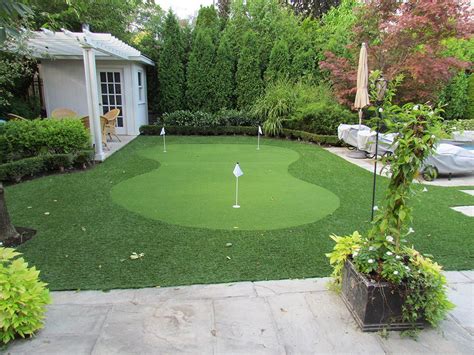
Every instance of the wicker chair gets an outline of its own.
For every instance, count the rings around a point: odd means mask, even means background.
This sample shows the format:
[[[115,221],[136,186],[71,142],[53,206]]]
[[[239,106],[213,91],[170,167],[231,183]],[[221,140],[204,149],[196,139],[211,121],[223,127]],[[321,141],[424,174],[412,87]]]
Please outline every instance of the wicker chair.
[[[115,136],[119,142],[121,142],[120,138],[117,136],[116,131],[116,126],[117,118],[120,113],[120,109],[113,109],[101,116],[101,125],[103,127],[104,127],[102,134],[104,140],[104,137],[109,136],[111,141],[112,140],[112,136]],[[105,126],[102,125],[102,122],[106,123],[105,124]],[[102,118],[106,120],[102,121]]]
[[[51,117],[54,119],[60,120],[66,118],[74,118],[78,117],[78,115],[75,111],[65,108],[58,108],[54,110],[53,110],[51,114]]]
[[[7,116],[9,121],[27,121],[27,119],[23,117],[12,113],[8,113]]]

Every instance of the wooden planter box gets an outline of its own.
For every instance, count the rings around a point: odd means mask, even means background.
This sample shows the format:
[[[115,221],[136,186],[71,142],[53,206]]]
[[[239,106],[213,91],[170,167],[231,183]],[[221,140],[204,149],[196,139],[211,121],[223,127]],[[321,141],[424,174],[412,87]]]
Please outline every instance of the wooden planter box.
[[[369,332],[378,331],[383,329],[390,330],[404,330],[413,328],[413,324],[402,322],[402,311],[403,299],[398,292],[394,291],[390,284],[386,282],[381,282],[377,283],[371,282],[363,275],[357,271],[351,261],[346,261],[343,271],[342,286],[342,299],[351,313],[357,323],[364,332]],[[424,322],[421,320],[414,325],[418,328],[424,328]]]

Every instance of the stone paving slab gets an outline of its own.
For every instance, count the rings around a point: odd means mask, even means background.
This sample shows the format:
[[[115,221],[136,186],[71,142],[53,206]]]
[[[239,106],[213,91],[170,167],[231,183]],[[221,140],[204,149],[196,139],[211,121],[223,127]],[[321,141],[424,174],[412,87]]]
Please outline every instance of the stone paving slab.
[[[450,208],[465,215],[470,217],[474,217],[474,206],[458,206],[454,207],[452,207]]]
[[[132,290],[61,292],[53,292],[53,304],[48,307],[45,327],[32,339],[14,341],[6,350],[6,354],[175,354],[179,353],[200,354],[312,354],[316,353],[413,354],[474,354],[474,271],[445,272],[449,283],[449,297],[458,306],[441,325],[440,329],[427,329],[422,331],[417,341],[402,337],[396,332],[390,332],[388,339],[384,339],[377,333],[361,333],[339,296],[326,289],[327,278],[316,279],[246,282],[212,285],[200,285]]]

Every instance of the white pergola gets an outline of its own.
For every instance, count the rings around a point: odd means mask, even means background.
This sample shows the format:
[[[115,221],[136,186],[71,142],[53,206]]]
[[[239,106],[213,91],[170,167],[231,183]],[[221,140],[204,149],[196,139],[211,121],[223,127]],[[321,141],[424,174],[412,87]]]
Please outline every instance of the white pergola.
[[[34,31],[28,41],[28,46],[34,57],[48,59],[82,59],[84,63],[87,100],[90,125],[94,139],[96,159],[102,161],[105,157],[102,145],[102,138],[100,122],[100,114],[99,98],[96,65],[96,59],[123,60],[136,61],[151,65],[154,65],[153,61],[141,54],[141,52],[125,43],[108,33],[93,33],[87,30],[83,30],[83,32],[72,32],[64,29],[60,32],[54,32],[43,28],[41,31]]]

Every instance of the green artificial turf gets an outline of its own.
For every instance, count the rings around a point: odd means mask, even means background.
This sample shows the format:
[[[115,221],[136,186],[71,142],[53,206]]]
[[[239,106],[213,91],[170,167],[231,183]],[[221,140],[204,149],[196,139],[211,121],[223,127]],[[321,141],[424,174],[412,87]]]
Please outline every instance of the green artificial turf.
[[[357,230],[363,233],[369,229],[372,175],[317,146],[283,140],[265,140],[262,149],[283,148],[295,151],[300,157],[288,166],[288,173],[295,178],[324,188],[339,197],[340,205],[334,212],[315,222],[287,228],[255,230],[197,228],[178,225],[143,216],[120,205],[113,200],[111,192],[127,181],[144,174],[160,172],[160,158],[145,156],[162,143],[160,137],[139,137],[106,161],[87,171],[68,174],[49,176],[7,187],[7,201],[14,223],[20,226],[28,226],[38,230],[37,236],[18,248],[29,262],[41,271],[41,276],[54,290],[69,289],[101,289],[206,283],[327,276],[331,270],[325,255],[335,243],[328,236],[333,233],[341,235]],[[408,241],[421,251],[430,254],[448,270],[474,269],[474,219],[452,210],[450,206],[474,204],[474,198],[456,188],[427,187],[428,192],[421,192],[422,186],[418,185],[419,194],[413,199],[415,232]],[[168,136],[169,150],[182,144],[254,144],[256,139],[249,137],[176,137]],[[378,178],[377,199],[382,196],[387,185],[387,178]],[[315,200],[300,207],[310,210],[321,208]],[[243,164],[242,185],[252,170]],[[143,259],[133,260],[129,258],[132,252],[145,253]],[[242,211],[248,202],[242,200]],[[233,169],[233,160],[227,168]]]
[[[143,157],[159,161],[161,165],[158,169],[132,178],[115,185],[112,190],[113,200],[128,209],[146,217],[184,226],[217,229],[268,230],[295,226],[314,222],[328,215],[339,207],[339,198],[326,189],[296,178],[288,172],[288,166],[300,157],[295,150],[271,146],[265,146],[256,151],[255,145],[235,144],[170,144],[165,154],[160,144],[142,152]],[[239,202],[241,208],[233,208],[235,201],[235,178],[232,172],[237,160],[245,174],[239,178]]]

